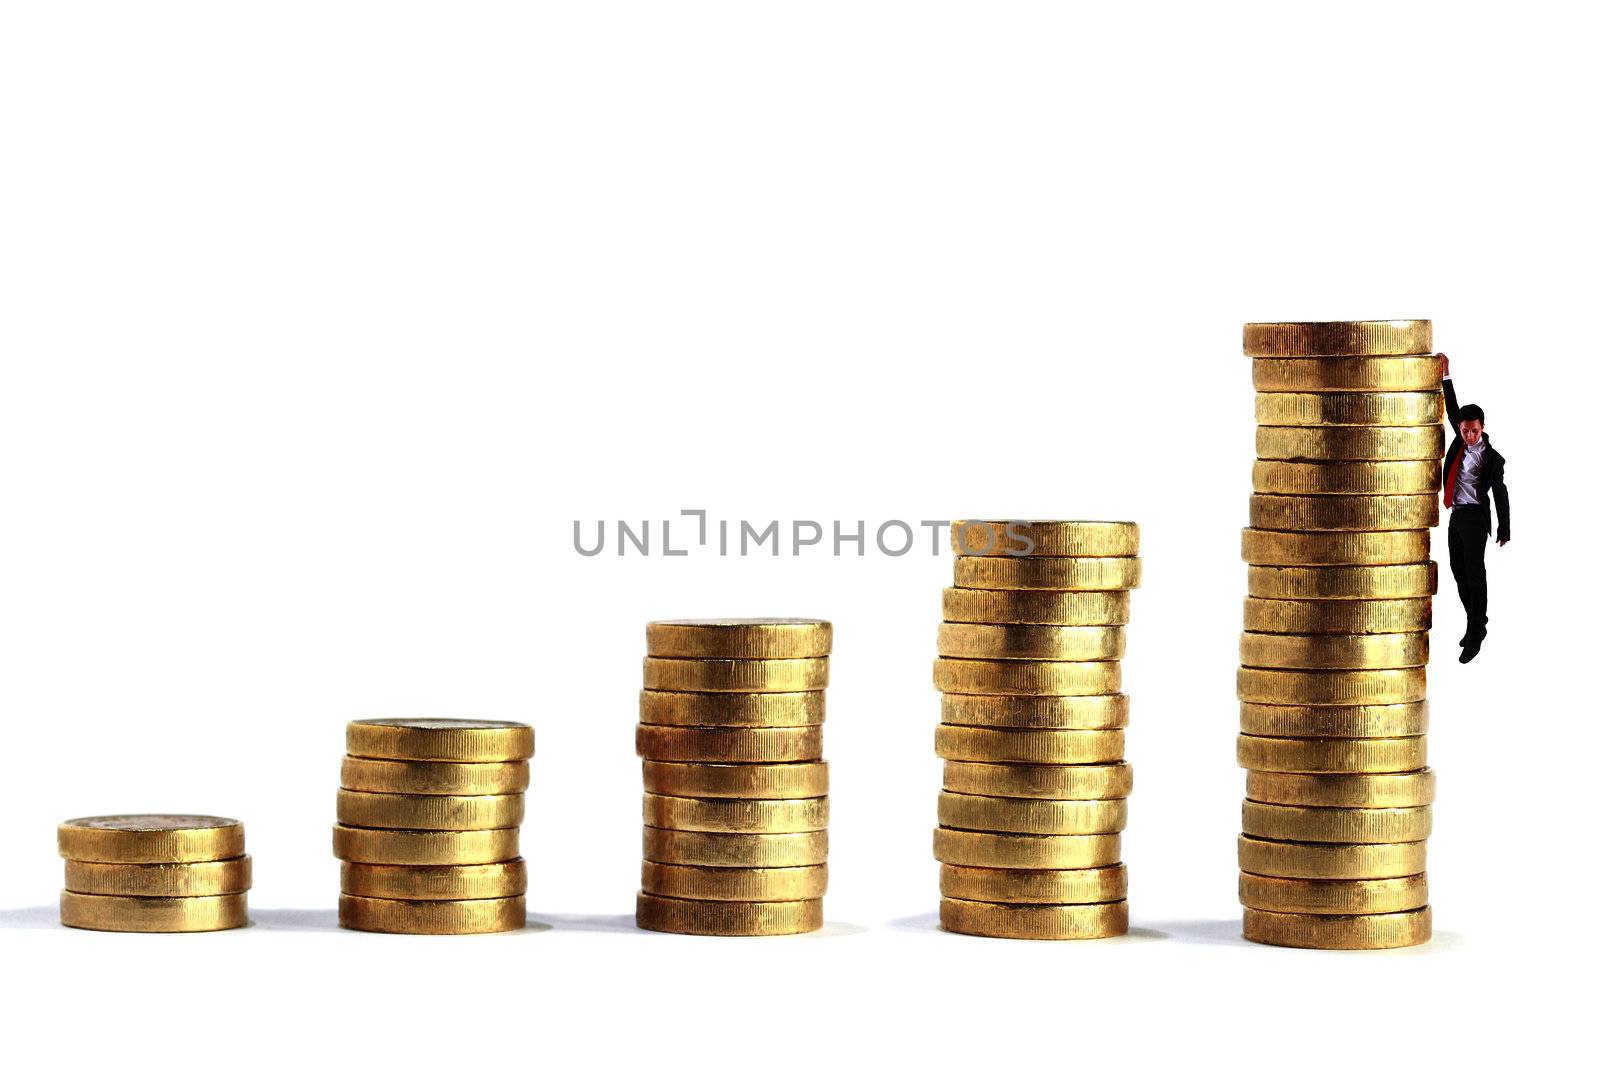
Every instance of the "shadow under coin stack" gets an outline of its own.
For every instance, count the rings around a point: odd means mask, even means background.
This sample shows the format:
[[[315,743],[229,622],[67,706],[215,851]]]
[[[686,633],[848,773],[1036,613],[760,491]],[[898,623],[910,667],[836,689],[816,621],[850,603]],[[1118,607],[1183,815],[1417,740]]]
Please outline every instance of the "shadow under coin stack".
[[[342,764],[333,853],[342,861],[339,918],[342,927],[372,932],[412,934],[474,934],[521,929],[525,924],[526,871],[519,840],[535,734],[529,725],[505,721],[401,718],[351,721],[347,727],[347,756]]]
[[[666,621],[649,623],[636,744],[643,761],[644,801],[642,888],[637,898],[636,921],[641,928],[663,932],[711,935],[771,935],[810,932],[823,925],[822,899],[827,885],[828,773],[822,754],[822,727],[833,627],[826,621],[800,619]]]
[[[245,854],[244,827],[236,820],[211,816],[151,814],[92,817],[69,820],[58,827],[58,851],[65,860],[65,891],[61,894],[60,914],[62,925],[95,930],[129,932],[203,932],[242,927],[248,923],[247,892],[251,885],[251,859]]]
[[[1244,327],[1244,353],[1252,357],[1258,427],[1249,526],[1242,534],[1249,574],[1238,686],[1241,711],[1238,763],[1248,771],[1239,851],[1245,938],[1267,944],[1322,949],[1379,949],[1422,944],[1432,935],[1425,859],[1435,781],[1426,764],[1425,669],[1436,569],[1430,558],[1430,527],[1437,525],[1439,466],[1443,443],[1440,359],[1431,354],[1431,324],[1425,320],[1249,324]]]
[[[950,932],[1023,939],[1088,939],[1120,935],[1128,931],[1127,877],[1119,852],[1133,776],[1123,756],[1128,707],[1119,672],[1131,589],[1139,583],[1138,526],[1126,522],[968,521],[952,524],[956,586],[945,590],[934,681],[942,696],[935,752],[946,761],[933,854],[941,864],[941,924]]]

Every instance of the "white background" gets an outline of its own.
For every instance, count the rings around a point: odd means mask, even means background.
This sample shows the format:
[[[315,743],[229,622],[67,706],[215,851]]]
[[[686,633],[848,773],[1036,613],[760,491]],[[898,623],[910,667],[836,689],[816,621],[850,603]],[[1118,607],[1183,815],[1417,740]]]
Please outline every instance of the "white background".
[[[1567,1036],[1579,979],[1555,981],[1593,940],[1591,622],[1594,188],[1592,28],[1566,5],[745,3],[57,3],[0,8],[0,714],[0,948],[7,1036],[58,1058],[112,1046],[130,1064],[185,1054],[276,1063],[286,1049],[570,1062],[602,1052],[666,1062],[1126,1052],[1311,1061],[1535,1048]],[[1461,614],[1447,578],[1438,602],[1431,747],[1441,783],[1430,862],[1438,934],[1426,950],[1317,955],[1238,940],[1234,673],[1253,427],[1244,320],[1431,316],[1465,400],[1484,404],[1516,506],[1515,542],[1491,553],[1491,634],[1479,662],[1453,662]],[[660,519],[697,506],[736,521],[1043,516],[1140,520],[1146,565],[1125,660],[1137,784],[1126,842],[1136,934],[1103,944],[1017,944],[936,933],[932,655],[948,556],[749,558],[579,558],[572,520]],[[632,741],[644,623],[656,616],[818,614],[837,624],[826,748],[835,776],[828,935],[756,942],[634,933],[640,792]],[[541,931],[496,938],[384,938],[333,929],[337,869],[328,842],[345,719],[406,714],[524,718],[539,731],[525,842]],[[189,938],[95,935],[55,927],[55,822],[91,812],[195,809],[244,818],[257,870],[251,930]]]

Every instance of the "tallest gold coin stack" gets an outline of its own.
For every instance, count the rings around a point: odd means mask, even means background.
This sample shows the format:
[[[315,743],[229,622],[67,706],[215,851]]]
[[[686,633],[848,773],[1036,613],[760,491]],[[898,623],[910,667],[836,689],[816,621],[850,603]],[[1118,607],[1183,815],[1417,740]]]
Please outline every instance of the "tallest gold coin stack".
[[[972,521],[952,524],[955,587],[946,589],[933,681],[943,695],[935,748],[945,761],[934,852],[941,865],[941,925],[951,932],[1006,938],[1065,940],[1116,936],[1128,929],[1127,877],[1119,855],[1132,773],[1123,758],[1123,730],[1129,714],[1120,668],[1130,589],[1139,583],[1138,526],[1126,522]]]
[[[1436,569],[1430,558],[1430,527],[1437,525],[1439,462],[1442,451],[1440,360],[1432,354],[1431,324],[1424,320],[1249,324],[1244,327],[1244,353],[1252,358],[1258,428],[1249,527],[1243,533],[1243,558],[1250,565],[1238,685],[1242,716],[1237,758],[1248,773],[1239,851],[1245,938],[1264,943],[1303,948],[1391,948],[1424,943],[1432,933],[1424,859],[1435,783],[1426,763],[1425,669]]]

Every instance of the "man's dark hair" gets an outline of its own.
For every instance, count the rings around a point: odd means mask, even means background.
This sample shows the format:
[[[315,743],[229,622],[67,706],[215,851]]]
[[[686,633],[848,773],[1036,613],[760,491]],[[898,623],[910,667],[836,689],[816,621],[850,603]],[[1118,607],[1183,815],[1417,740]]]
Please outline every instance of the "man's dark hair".
[[[1467,404],[1460,408],[1458,414],[1458,423],[1468,421],[1474,421],[1484,422],[1485,420],[1483,409],[1479,405],[1473,404]]]

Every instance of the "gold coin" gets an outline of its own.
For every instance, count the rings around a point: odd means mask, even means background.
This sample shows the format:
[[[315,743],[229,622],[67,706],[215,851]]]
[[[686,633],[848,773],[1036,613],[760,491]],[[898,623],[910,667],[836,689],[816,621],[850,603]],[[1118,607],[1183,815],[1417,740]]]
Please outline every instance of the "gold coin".
[[[534,752],[534,732],[527,724],[512,721],[433,718],[393,718],[351,721],[346,727],[346,746],[348,755],[382,759],[479,763],[497,763],[530,759]]]
[[[1249,595],[1265,599],[1400,599],[1431,596],[1437,591],[1437,573],[1435,563],[1429,562],[1386,566],[1333,566],[1287,567],[1252,566],[1248,568]]]
[[[1337,774],[1369,774],[1417,771],[1426,765],[1427,741],[1425,736],[1389,738],[1338,739],[1274,738],[1239,735],[1236,755],[1240,766],[1250,770]]]
[[[345,789],[368,793],[427,794],[462,796],[502,795],[524,792],[529,784],[529,762],[524,760],[489,763],[454,763],[439,761],[409,761],[345,757],[341,769],[341,786]]]
[[[1241,704],[1240,733],[1266,737],[1386,738],[1416,736],[1426,733],[1428,725],[1428,706],[1426,700],[1410,703],[1358,706],[1308,706]]]
[[[1049,765],[948,760],[944,763],[943,778],[944,789],[949,792],[975,795],[1060,800],[1092,800],[1125,798],[1130,795],[1132,787],[1132,767],[1125,762],[1078,765]]]
[[[1321,879],[1372,879],[1402,877],[1423,873],[1426,867],[1426,841],[1373,844],[1344,844],[1296,843],[1256,839],[1241,834],[1239,838],[1239,867],[1244,872],[1275,877]]]
[[[795,799],[825,796],[829,786],[828,767],[825,761],[782,763],[705,763],[667,762],[647,760],[642,763],[644,791],[661,795],[745,799]]]
[[[942,692],[999,695],[1049,695],[1072,696],[1116,693],[1121,687],[1121,665],[1115,661],[1078,662],[1008,661],[940,658],[934,662],[934,686]]]
[[[1429,647],[1427,633],[1360,635],[1302,635],[1247,633],[1241,636],[1241,663],[1246,666],[1263,667],[1334,669],[1379,669],[1418,666],[1427,664]]]
[[[943,898],[940,905],[940,923],[947,931],[978,936],[1041,940],[1069,940],[1103,938],[1126,934],[1128,927],[1127,902],[1057,905],[1031,904],[1006,904]]]
[[[475,900],[514,897],[525,895],[528,883],[525,860],[516,858],[502,862],[479,864],[429,866],[347,863],[341,865],[341,893],[357,897],[411,900]]]
[[[1425,495],[1437,492],[1440,487],[1440,469],[1438,464],[1427,460],[1321,462],[1301,460],[1262,460],[1254,461],[1252,473],[1253,488],[1257,493],[1292,495]]]
[[[1242,830],[1247,836],[1280,841],[1343,843],[1384,843],[1426,840],[1431,831],[1431,806],[1404,808],[1345,808],[1293,806],[1266,804],[1248,800],[1243,801]]]
[[[768,902],[676,899],[640,892],[637,897],[636,922],[639,928],[667,933],[719,936],[765,936],[807,933],[820,929],[823,923],[822,901],[817,899]]]
[[[1050,835],[1101,834],[1119,832],[1126,827],[1128,802],[1122,799],[1098,800],[1048,800],[979,796],[941,791],[938,804],[939,824],[946,827],[987,832]]]
[[[1428,882],[1425,874],[1379,879],[1291,879],[1267,877],[1241,872],[1239,879],[1239,900],[1247,907],[1266,911],[1342,915],[1377,914],[1409,910],[1425,906],[1428,901]]]
[[[824,657],[830,655],[832,640],[832,624],[824,620],[785,618],[754,618],[744,619],[669,620],[647,623],[647,653],[653,657],[723,659],[790,659]]]
[[[755,728],[725,727],[687,727],[641,724],[636,727],[636,747],[638,756],[651,761],[728,763],[775,763],[816,761],[822,756],[822,726]]]
[[[1114,729],[1126,726],[1129,719],[1129,702],[1126,694],[1114,693],[1085,696],[1002,696],[978,694],[943,694],[941,698],[941,719],[945,724],[1037,729]]]
[[[951,544],[956,554],[982,556],[995,555],[1065,557],[1116,557],[1137,556],[1139,549],[1139,529],[1137,523],[1121,521],[995,520],[962,520],[951,523]]]
[[[647,860],[642,863],[641,885],[643,892],[653,896],[697,900],[770,902],[819,899],[827,888],[827,868],[826,864],[775,868],[724,868],[655,863]]]
[[[1125,590],[1138,586],[1142,564],[1138,557],[1007,557],[961,556],[954,561],[954,580],[957,587],[1010,590],[1023,589],[1066,591]]]
[[[1426,529],[1438,523],[1438,499],[1432,495],[1398,496],[1296,496],[1252,494],[1250,500],[1251,527],[1262,529],[1292,531],[1353,530],[1366,531]]]
[[[522,929],[526,924],[525,896],[517,896],[483,899],[437,900],[417,900],[374,898],[341,894],[339,900],[339,923],[346,928],[369,932],[398,934],[459,935],[505,932]]]
[[[61,823],[58,828],[58,852],[65,859],[93,862],[145,864],[201,862],[234,858],[244,854],[244,828],[238,820],[203,815],[160,814],[136,814],[77,818]]]
[[[1351,705],[1415,702],[1426,696],[1426,673],[1424,668],[1407,668],[1375,670],[1290,671],[1240,667],[1237,678],[1237,694],[1240,701],[1268,704]]]
[[[1399,427],[1281,427],[1261,426],[1256,429],[1256,457],[1261,460],[1370,461],[1437,461],[1443,454],[1443,429],[1439,426]]]
[[[1311,322],[1252,323],[1244,325],[1244,352],[1248,357],[1277,357],[1362,355],[1373,356],[1427,354],[1432,352],[1431,320],[1366,320]]]
[[[1123,627],[1084,627],[955,623],[941,623],[938,636],[938,651],[941,656],[956,658],[1013,660],[1091,661],[1118,659],[1124,654]]]
[[[456,831],[444,831],[364,828],[336,825],[333,830],[333,852],[338,859],[356,863],[407,865],[471,865],[502,862],[520,856],[519,831],[514,828]]]
[[[1405,392],[1427,392],[1439,390],[1443,364],[1437,356],[1422,356],[1283,358],[1256,360],[1252,366],[1253,383],[1258,392],[1304,393]]]
[[[1255,402],[1256,420],[1259,425],[1295,426],[1368,425],[1391,426],[1433,425],[1439,423],[1443,415],[1442,393],[1436,390],[1429,392],[1257,392]]]
[[[1432,804],[1436,790],[1434,772],[1425,768],[1413,771],[1366,774],[1340,774],[1249,771],[1246,777],[1246,797],[1266,803],[1329,807],[1413,807]]]
[[[185,897],[229,895],[242,893],[251,888],[252,868],[250,857],[242,856],[225,860],[179,863],[138,864],[94,862],[67,860],[65,864],[65,887],[69,892],[98,895],[145,897]]]
[[[1042,730],[956,726],[940,724],[935,731],[935,753],[943,759],[982,762],[1048,764],[1095,764],[1112,762],[1122,759],[1124,752],[1124,739],[1122,730]]]
[[[988,590],[957,588],[946,588],[943,592],[943,621],[958,622],[1084,626],[1122,625],[1129,621],[1129,594],[1126,590],[1081,592],[1045,590]]]
[[[64,926],[101,931],[170,933],[203,932],[243,927],[248,921],[246,893],[220,895],[156,897],[88,894],[63,890],[60,897],[60,921]]]
[[[826,797],[801,799],[767,800],[690,798],[645,793],[643,815],[645,825],[671,829],[731,833],[787,833],[827,829],[830,805]]]
[[[349,826],[423,830],[483,830],[520,826],[524,813],[524,796],[520,793],[500,795],[452,796],[428,794],[372,793],[340,789],[337,795],[336,809],[338,822]]]
[[[1244,914],[1244,937],[1252,941],[1279,946],[1300,948],[1370,950],[1406,947],[1424,944],[1431,938],[1432,926],[1431,908],[1425,906],[1414,910],[1384,914],[1348,915],[1295,914],[1246,908]]]
[[[680,692],[647,689],[640,692],[640,721],[649,724],[691,726],[750,727],[783,727],[819,725],[824,721],[825,693],[820,690],[774,693],[726,693]]]
[[[1097,868],[1056,870],[1015,870],[942,865],[940,887],[942,896],[962,900],[1020,904],[1082,904],[1127,900],[1127,869],[1120,864]]]
[[[788,659],[671,659],[646,657],[644,661],[644,688],[649,689],[701,692],[778,692],[822,690],[827,686],[829,660],[825,657]]]
[[[1248,563],[1270,565],[1324,566],[1349,565],[1372,566],[1419,563],[1430,558],[1430,535],[1427,529],[1417,530],[1352,532],[1298,532],[1257,530],[1245,528],[1242,540],[1242,557]]]
[[[1283,633],[1381,633],[1425,631],[1431,628],[1432,602],[1427,598],[1380,601],[1274,600],[1246,597],[1243,627],[1249,631]]]
[[[643,837],[643,858],[656,863],[698,866],[755,868],[815,866],[826,862],[828,846],[827,830],[789,833],[725,833],[676,830],[645,826]]]
[[[964,866],[1027,869],[1073,869],[1108,866],[1120,862],[1120,833],[1080,835],[1042,835],[986,833],[939,827],[934,833],[934,858],[942,863]]]

